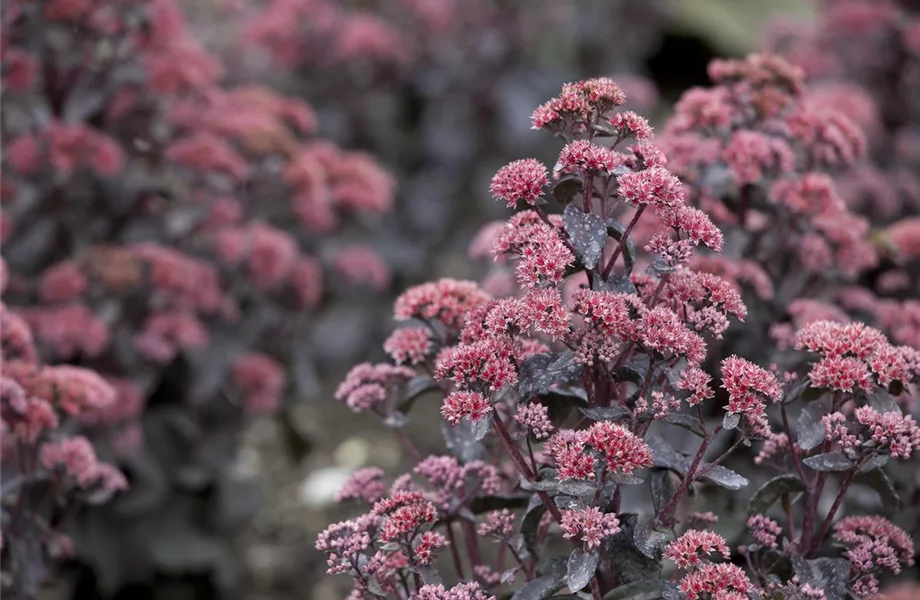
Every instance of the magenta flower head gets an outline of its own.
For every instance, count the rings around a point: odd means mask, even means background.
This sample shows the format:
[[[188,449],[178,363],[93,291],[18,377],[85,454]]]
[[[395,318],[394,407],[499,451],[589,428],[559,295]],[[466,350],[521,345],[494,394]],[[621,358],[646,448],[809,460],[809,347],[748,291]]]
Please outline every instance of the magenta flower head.
[[[689,530],[680,537],[666,546],[664,552],[665,557],[673,561],[679,568],[684,569],[696,566],[705,558],[717,553],[725,559],[730,558],[730,551],[724,538],[714,532],[707,530]]]
[[[545,165],[536,159],[521,159],[510,163],[499,170],[493,178],[490,187],[490,191],[495,198],[506,202],[509,208],[514,208],[518,202],[535,205],[548,181],[548,175]]]

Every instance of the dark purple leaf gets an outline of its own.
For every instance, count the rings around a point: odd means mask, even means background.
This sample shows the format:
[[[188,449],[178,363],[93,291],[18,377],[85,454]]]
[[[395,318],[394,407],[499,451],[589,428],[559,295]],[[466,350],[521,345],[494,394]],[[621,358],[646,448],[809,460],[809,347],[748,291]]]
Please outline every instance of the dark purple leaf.
[[[563,217],[564,228],[575,250],[578,259],[585,268],[589,270],[593,269],[597,264],[605,247],[607,240],[607,227],[602,218],[596,215],[584,212],[576,203],[570,203],[564,208]]]
[[[810,450],[821,444],[825,438],[825,427],[822,419],[829,411],[827,404],[821,399],[811,402],[805,406],[801,413],[797,422],[797,442],[800,447],[805,450]]]
[[[599,561],[599,553],[597,549],[585,551],[580,548],[576,548],[570,555],[567,563],[566,584],[570,591],[576,592],[587,586],[597,569]]]
[[[565,585],[565,579],[567,570],[566,565],[567,561],[566,557],[554,557],[545,561],[539,566],[537,571],[538,577],[528,582],[513,595],[511,600],[546,600]]]
[[[518,390],[521,400],[527,400],[533,396],[549,392],[552,385],[567,383],[577,378],[581,371],[581,365],[575,362],[573,353],[569,351],[564,352],[539,354],[532,356],[525,360],[520,369]]]
[[[817,471],[834,472],[847,471],[853,467],[853,464],[842,452],[836,451],[804,458],[803,463],[810,468]]]
[[[768,481],[755,492],[749,504],[749,512],[756,514],[761,514],[766,512],[781,496],[795,493],[805,491],[806,488],[797,475],[789,474],[785,474],[773,478]]]
[[[665,417],[664,421],[685,429],[700,437],[705,437],[705,434],[702,423],[697,417],[680,413],[670,413]]]

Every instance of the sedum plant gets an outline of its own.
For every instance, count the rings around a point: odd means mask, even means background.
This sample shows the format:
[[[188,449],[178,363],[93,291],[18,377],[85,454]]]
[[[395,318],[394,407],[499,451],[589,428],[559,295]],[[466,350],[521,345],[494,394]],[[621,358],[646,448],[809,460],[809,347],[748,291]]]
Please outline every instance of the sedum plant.
[[[890,462],[911,460],[920,441],[920,429],[905,411],[920,362],[916,349],[892,345],[883,334],[865,325],[816,321],[796,332],[784,368],[760,366],[736,355],[706,362],[726,330],[743,326],[748,311],[734,280],[692,268],[695,253],[722,251],[726,241],[706,212],[687,204],[683,182],[671,172],[645,118],[621,108],[626,97],[613,80],[602,78],[570,84],[532,114],[533,127],[555,134],[565,143],[551,172],[534,158],[514,161],[496,173],[491,194],[519,212],[479,237],[515,276],[506,294],[491,294],[473,281],[443,279],[407,289],[395,302],[394,317],[405,323],[383,345],[394,362],[356,365],[335,394],[355,411],[373,412],[396,432],[415,464],[411,471],[390,479],[378,468],[359,469],[339,493],[340,500],[364,502],[368,512],[326,528],[315,543],[328,557],[328,573],[348,575],[355,583],[350,598],[461,600],[562,598],[791,599],[866,597],[877,591],[881,575],[900,572],[915,562],[911,535],[885,518],[901,502],[885,472]],[[445,454],[422,456],[402,430],[410,408],[435,393],[441,395]],[[885,505],[875,513],[846,515],[843,502],[856,488],[879,495]],[[745,528],[727,539],[716,514],[742,518]],[[641,248],[635,238],[648,220],[654,229]]]

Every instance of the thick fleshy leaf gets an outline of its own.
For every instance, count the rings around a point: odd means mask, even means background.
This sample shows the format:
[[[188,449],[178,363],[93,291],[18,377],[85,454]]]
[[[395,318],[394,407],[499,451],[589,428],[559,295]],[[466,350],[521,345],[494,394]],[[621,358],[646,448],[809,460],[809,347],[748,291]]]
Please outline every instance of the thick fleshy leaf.
[[[647,268],[646,272],[659,277],[663,275],[674,273],[678,268],[677,266],[671,265],[666,261],[660,257],[655,257]]]
[[[853,467],[853,464],[842,452],[836,451],[804,458],[803,463],[810,468],[817,471],[834,472],[847,471]]]
[[[567,204],[573,200],[581,191],[583,185],[581,180],[573,176],[562,178],[553,186],[552,193],[555,199],[562,204]]]
[[[842,558],[819,558],[811,560],[804,560],[796,557],[793,561],[793,567],[796,575],[802,584],[808,584],[812,587],[823,591],[827,600],[845,600],[847,596],[847,581],[849,577],[850,565],[848,561]]]
[[[466,463],[483,458],[485,449],[481,441],[476,441],[473,425],[469,420],[465,419],[456,426],[452,426],[443,421],[441,423],[441,428],[447,448],[451,455],[458,459],[461,463]]]
[[[748,485],[749,480],[738,473],[721,465],[717,465],[706,472],[700,479],[706,481],[716,484],[727,489],[734,490],[742,489]]]
[[[808,403],[802,411],[797,422],[797,443],[804,450],[811,450],[824,442],[826,434],[822,417],[829,413],[829,408],[823,398],[815,401]]]
[[[626,294],[633,294],[637,293],[636,288],[629,277],[619,274],[612,274],[608,280],[602,280],[599,278],[595,278],[595,290]]]
[[[522,479],[520,483],[521,488],[530,491],[556,492],[570,496],[582,496],[592,494],[596,491],[596,485],[592,482],[580,480],[575,480],[557,481],[555,480],[530,482]]]
[[[702,423],[697,417],[690,415],[679,413],[671,413],[666,416],[664,421],[683,428],[701,437],[705,437],[705,434]]]
[[[513,595],[511,600],[546,600],[565,585],[565,581],[567,569],[567,557],[554,557],[545,561],[538,566],[536,578],[528,582]]]
[[[900,510],[902,507],[902,502],[893,485],[891,480],[883,469],[876,469],[871,471],[857,474],[855,478],[856,483],[870,487],[878,493],[885,509],[890,514]]]
[[[749,504],[749,512],[756,514],[761,514],[766,512],[781,496],[795,493],[805,491],[806,488],[797,475],[789,474],[784,474],[771,479],[761,486],[754,494]]]
[[[596,548],[592,550],[585,551],[580,548],[576,548],[570,555],[567,563],[566,584],[569,589],[574,592],[578,591],[587,586],[597,569],[599,561],[599,552]]]
[[[535,557],[538,557],[537,539],[539,527],[542,518],[547,509],[540,498],[535,493],[531,498],[530,502],[521,523],[520,530],[525,546],[530,554]]]
[[[653,468],[650,472],[651,493],[655,510],[656,513],[666,506],[673,496],[677,487],[670,469],[660,468]]]
[[[589,270],[594,268],[598,263],[607,241],[607,227],[602,218],[596,215],[584,212],[576,203],[570,203],[564,208],[563,219],[564,228],[569,237],[578,259],[585,268]]]
[[[484,439],[490,433],[493,422],[492,414],[487,414],[486,416],[472,423],[472,433],[474,441],[478,442]]]
[[[404,413],[408,413],[416,401],[422,396],[428,393],[444,393],[439,384],[431,377],[427,375],[419,375],[410,380],[406,385],[404,397],[398,408]]]
[[[658,579],[659,561],[647,557],[637,546],[635,539],[635,532],[638,519],[636,514],[628,513],[619,515],[621,530],[615,535],[608,539],[607,548],[610,555],[615,558],[610,565],[611,569],[620,579],[625,584]]]
[[[484,496],[473,498],[468,505],[470,511],[474,514],[479,514],[504,509],[516,509],[525,508],[528,504],[531,494],[524,492],[515,492],[513,493],[500,494],[489,496]]]
[[[901,410],[896,401],[889,392],[877,387],[875,390],[867,395],[867,400],[871,407],[880,413],[895,412],[900,413]]]
[[[523,362],[520,369],[518,390],[520,398],[525,401],[536,395],[548,392],[553,385],[567,383],[577,378],[581,371],[582,366],[574,361],[574,355],[570,350],[565,352],[540,354],[530,357]]]
[[[609,421],[622,419],[631,417],[631,411],[623,406],[611,406],[609,407],[597,407],[581,408],[580,411],[587,417],[595,421]]]
[[[652,517],[642,516],[637,519],[634,529],[633,538],[637,549],[645,556],[652,559],[658,560],[662,549],[668,542],[670,538],[668,533],[654,529],[654,520]]]
[[[679,453],[669,443],[658,435],[652,434],[646,437],[645,440],[650,447],[653,453],[653,464],[655,467],[668,469],[677,473],[682,476],[686,475],[689,464],[687,457]]]
[[[858,469],[858,473],[865,473],[884,467],[890,460],[890,455],[877,455],[867,461]]]
[[[646,582],[639,582],[619,587],[612,590],[603,596],[603,600],[660,600],[664,598],[669,586],[665,582],[659,581],[648,581]]]
[[[608,478],[611,482],[622,485],[636,485],[644,483],[644,479],[631,474],[619,473],[608,473]]]
[[[733,413],[729,412],[724,415],[723,420],[723,428],[726,430],[732,430],[738,427],[740,423],[741,417],[741,413]]]

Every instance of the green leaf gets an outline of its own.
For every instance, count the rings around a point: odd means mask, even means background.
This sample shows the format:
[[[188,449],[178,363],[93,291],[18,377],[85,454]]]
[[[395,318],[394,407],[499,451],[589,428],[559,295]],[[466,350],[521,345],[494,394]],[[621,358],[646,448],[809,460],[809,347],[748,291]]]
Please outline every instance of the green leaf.
[[[785,474],[773,478],[768,481],[755,492],[749,504],[749,512],[756,514],[764,514],[781,496],[805,491],[805,486],[799,478],[799,477],[793,474]]]
[[[599,552],[597,548],[587,551],[577,548],[570,555],[567,563],[566,584],[570,591],[576,592],[586,587],[596,572],[599,561]]]
[[[601,217],[593,214],[584,212],[576,203],[570,203],[565,208],[563,214],[563,221],[564,229],[569,237],[578,259],[587,270],[593,269],[597,264],[605,247],[607,240],[607,227]]]
[[[802,462],[810,468],[817,471],[828,472],[840,472],[849,470],[853,468],[853,464],[842,452],[836,451],[834,452],[824,453],[805,458]]]

